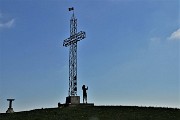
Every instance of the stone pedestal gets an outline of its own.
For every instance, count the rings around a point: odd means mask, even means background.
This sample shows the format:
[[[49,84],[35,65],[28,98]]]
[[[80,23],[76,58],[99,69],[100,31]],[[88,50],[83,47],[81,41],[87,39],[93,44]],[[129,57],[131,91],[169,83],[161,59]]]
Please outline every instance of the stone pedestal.
[[[14,113],[13,108],[7,108],[9,109],[5,112],[8,113]]]
[[[67,97],[66,98],[66,104],[73,104],[77,105],[80,104],[80,96],[69,96]]]

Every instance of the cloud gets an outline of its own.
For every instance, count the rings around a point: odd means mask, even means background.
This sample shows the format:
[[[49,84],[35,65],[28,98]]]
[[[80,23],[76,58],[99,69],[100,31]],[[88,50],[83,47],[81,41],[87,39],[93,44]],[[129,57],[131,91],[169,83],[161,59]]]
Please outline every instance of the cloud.
[[[170,37],[167,39],[172,40],[180,40],[180,27],[179,29],[172,33]]]
[[[15,19],[11,19],[11,20],[5,22],[1,22],[0,20],[0,28],[10,28],[14,25]]]
[[[14,25],[15,21],[15,19],[13,18],[11,18],[6,15],[4,15],[1,11],[0,13],[0,29],[3,28],[10,28]]]

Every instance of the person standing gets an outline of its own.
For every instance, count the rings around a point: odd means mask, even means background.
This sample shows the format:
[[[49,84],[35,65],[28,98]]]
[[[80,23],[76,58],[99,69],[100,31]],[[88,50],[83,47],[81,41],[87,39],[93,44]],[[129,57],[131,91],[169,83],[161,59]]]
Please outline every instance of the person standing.
[[[86,89],[85,85],[82,86],[83,94],[83,103],[85,103],[85,101],[87,105],[87,92],[86,92],[88,89],[88,85]]]

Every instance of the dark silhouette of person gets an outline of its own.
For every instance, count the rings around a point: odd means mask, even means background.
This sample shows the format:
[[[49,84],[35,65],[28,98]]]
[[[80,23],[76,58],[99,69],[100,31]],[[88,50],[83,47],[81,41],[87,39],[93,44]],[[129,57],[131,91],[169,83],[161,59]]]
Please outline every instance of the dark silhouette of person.
[[[86,90],[88,90],[88,85],[86,89],[85,85],[82,86],[83,94],[83,103],[85,103],[85,101],[87,105],[87,93]]]

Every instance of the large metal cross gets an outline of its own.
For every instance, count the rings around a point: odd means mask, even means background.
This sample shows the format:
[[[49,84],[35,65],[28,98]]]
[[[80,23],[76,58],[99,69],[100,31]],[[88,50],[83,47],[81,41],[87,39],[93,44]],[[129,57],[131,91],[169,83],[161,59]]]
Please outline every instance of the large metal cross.
[[[63,45],[63,46],[67,47],[70,46],[69,53],[69,90],[68,92],[69,96],[77,96],[77,42],[85,38],[86,36],[85,32],[83,31],[81,31],[77,33],[77,19],[75,17],[74,12],[73,10],[72,18],[71,16],[70,23],[70,37],[64,40]],[[69,8],[69,12],[70,11],[75,9],[73,8]]]

